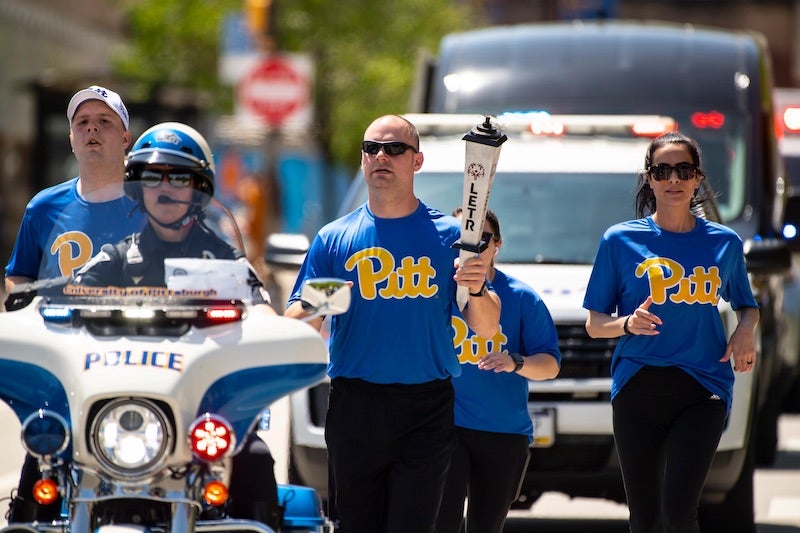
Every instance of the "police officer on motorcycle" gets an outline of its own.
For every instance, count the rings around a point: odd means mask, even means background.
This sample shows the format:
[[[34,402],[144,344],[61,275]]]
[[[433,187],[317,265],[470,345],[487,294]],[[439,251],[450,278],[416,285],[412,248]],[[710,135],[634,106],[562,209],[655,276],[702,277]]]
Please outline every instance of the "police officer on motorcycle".
[[[126,161],[125,192],[147,216],[148,223],[143,231],[132,235],[113,245],[107,245],[78,272],[75,283],[96,286],[165,286],[165,258],[245,259],[243,253],[229,245],[204,224],[206,209],[214,193],[215,171],[212,153],[205,139],[196,130],[182,123],[168,122],[153,126],[143,133],[135,143]],[[259,520],[276,529],[280,524],[281,514],[277,499],[277,487],[273,470],[274,462],[266,444],[252,431],[242,451],[233,458],[233,464],[228,512],[233,517]],[[272,313],[268,296],[251,266],[250,282],[253,302],[257,309]]]
[[[137,203],[137,207],[147,215],[148,223],[142,232],[133,234],[115,245],[107,245],[78,272],[76,279],[78,283],[97,286],[164,286],[164,259],[185,257],[215,259],[234,259],[246,261],[243,253],[226,243],[205,225],[204,221],[207,207],[213,197],[215,185],[215,167],[208,144],[196,130],[182,123],[168,122],[156,125],[144,132],[135,143],[126,161],[124,188],[127,195]],[[253,304],[269,304],[269,297],[251,266],[250,284],[253,289]]]

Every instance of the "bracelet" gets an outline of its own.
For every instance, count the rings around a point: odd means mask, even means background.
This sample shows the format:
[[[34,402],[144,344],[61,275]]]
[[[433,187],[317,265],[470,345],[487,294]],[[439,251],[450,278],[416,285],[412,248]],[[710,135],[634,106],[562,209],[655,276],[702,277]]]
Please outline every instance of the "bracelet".
[[[486,282],[485,279],[481,287],[478,292],[475,293],[469,292],[469,295],[475,297],[480,297],[485,295],[486,291]]]
[[[631,316],[632,315],[629,315],[625,317],[623,324],[623,330],[625,335],[631,335],[631,331],[629,330],[628,321]]]

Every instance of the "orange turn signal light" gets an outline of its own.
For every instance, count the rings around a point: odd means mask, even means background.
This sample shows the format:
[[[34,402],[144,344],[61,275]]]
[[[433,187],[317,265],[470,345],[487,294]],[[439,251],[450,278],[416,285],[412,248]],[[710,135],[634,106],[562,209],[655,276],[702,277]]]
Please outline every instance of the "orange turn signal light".
[[[227,501],[229,493],[228,489],[224,483],[215,480],[210,482],[205,486],[203,495],[205,500],[209,505],[216,506],[221,506]]]
[[[58,485],[51,479],[41,479],[35,483],[32,491],[34,500],[41,505],[48,505],[54,502],[58,496]]]

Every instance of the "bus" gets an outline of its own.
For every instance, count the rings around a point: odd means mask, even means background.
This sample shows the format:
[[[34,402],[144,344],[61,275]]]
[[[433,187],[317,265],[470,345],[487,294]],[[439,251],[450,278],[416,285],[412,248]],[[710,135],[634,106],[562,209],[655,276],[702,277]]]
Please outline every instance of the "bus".
[[[568,115],[595,114],[618,115],[652,114],[673,117],[679,130],[699,141],[709,182],[716,192],[720,219],[743,238],[754,291],[761,306],[761,354],[753,395],[749,443],[740,449],[719,450],[707,482],[700,514],[719,526],[738,531],[748,522],[753,528],[752,476],[755,464],[771,464],[777,451],[777,421],[787,389],[784,377],[797,372],[797,341],[800,321],[796,315],[782,314],[783,289],[789,285],[790,251],[782,232],[786,187],[774,124],[772,67],[766,39],[761,34],[655,21],[575,21],[491,27],[444,36],[437,53],[422,59],[409,111],[427,113],[475,113],[485,115],[540,112]],[[521,505],[530,504],[542,490],[557,490],[571,495],[607,497],[606,482],[598,483],[593,494],[585,494],[595,473],[608,469],[608,456],[596,446],[596,435],[557,435],[569,460],[536,461],[535,456],[554,455],[555,450],[535,450],[521,493]],[[597,454],[595,465],[577,459],[591,453]],[[617,200],[633,204],[633,193]],[[537,384],[531,383],[531,398],[537,397]],[[580,408],[580,396],[575,394],[575,408]],[[556,324],[564,329],[581,324]]]

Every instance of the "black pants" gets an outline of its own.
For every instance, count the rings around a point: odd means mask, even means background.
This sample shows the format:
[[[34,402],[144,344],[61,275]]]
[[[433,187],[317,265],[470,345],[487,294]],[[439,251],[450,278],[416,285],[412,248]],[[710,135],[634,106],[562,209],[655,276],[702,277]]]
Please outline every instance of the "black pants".
[[[501,533],[510,507],[519,494],[520,485],[530,457],[528,437],[524,435],[479,431],[456,427],[456,449],[453,454],[441,506],[436,525],[436,533],[457,533],[461,531],[472,533]],[[468,500],[466,526],[464,530],[464,512],[465,496]]]
[[[630,532],[635,533],[699,533],[697,514],[699,498],[725,424],[727,406],[686,373],[675,367],[644,367],[623,388],[612,402],[615,440],[623,476],[630,515]]]
[[[278,502],[277,485],[274,473],[274,460],[268,447],[265,442],[253,431],[248,437],[243,449],[233,459],[229,496],[229,512],[232,517],[257,520],[267,524],[273,529],[277,529],[282,524],[282,509]]]
[[[420,533],[433,532],[454,444],[453,417],[453,389],[449,379],[416,385],[380,385],[354,379],[334,378],[332,382],[325,431],[333,484],[329,498],[333,498],[341,533],[415,532]]]

